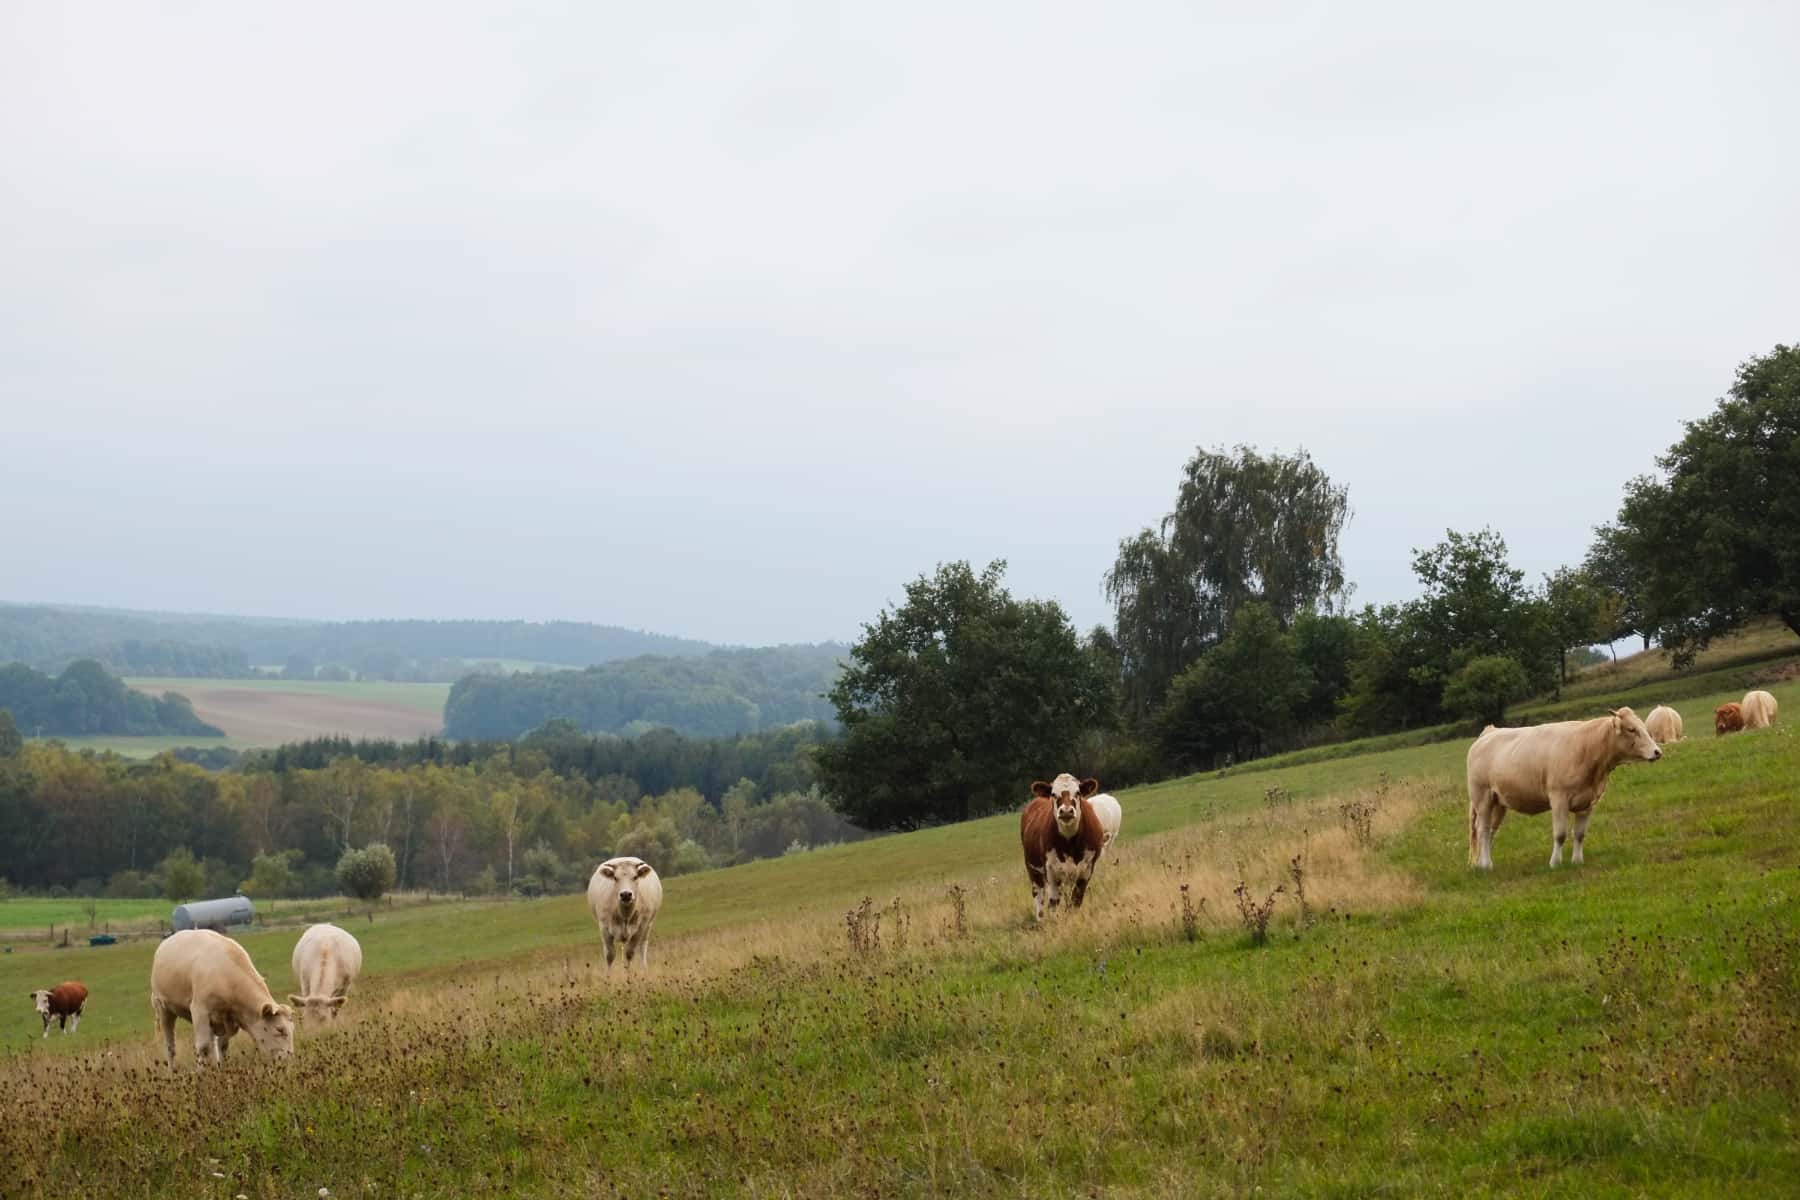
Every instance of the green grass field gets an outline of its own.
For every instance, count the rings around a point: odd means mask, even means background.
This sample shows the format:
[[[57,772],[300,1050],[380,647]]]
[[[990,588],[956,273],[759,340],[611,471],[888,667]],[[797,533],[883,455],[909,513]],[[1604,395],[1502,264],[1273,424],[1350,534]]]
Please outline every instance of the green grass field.
[[[0,1190],[9,1195],[388,1196],[1109,1194],[1155,1196],[1794,1195],[1800,1188],[1800,745],[1793,728],[1800,685],[1773,687],[1789,718],[1775,729],[1715,740],[1706,717],[1725,693],[1679,702],[1692,736],[1655,763],[1620,767],[1590,830],[1586,866],[1548,870],[1549,820],[1513,817],[1499,830],[1493,873],[1468,871],[1460,740],[1238,776],[1193,778],[1122,794],[1126,824],[1082,911],[1033,929],[1011,815],[669,880],[648,982],[603,978],[582,899],[424,906],[350,922],[369,964],[342,1029],[303,1035],[295,1061],[270,1067],[243,1042],[223,1070],[196,1079],[185,1025],[178,1076],[155,1070],[145,991],[151,943],[0,955],[0,994],[76,975],[94,991],[80,1034],[41,1041],[24,999],[0,1025],[0,1083],[16,1103],[0,1134]],[[242,939],[278,994],[289,990],[289,928]],[[1252,903],[1274,896],[1268,945],[1252,946],[1232,891],[1241,878]],[[850,949],[845,913],[867,896],[861,951]],[[963,888],[961,929],[948,886]]]

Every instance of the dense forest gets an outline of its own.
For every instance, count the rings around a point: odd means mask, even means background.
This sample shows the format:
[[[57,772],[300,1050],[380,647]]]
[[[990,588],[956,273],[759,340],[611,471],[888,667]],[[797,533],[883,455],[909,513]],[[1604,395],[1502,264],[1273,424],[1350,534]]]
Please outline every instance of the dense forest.
[[[234,677],[249,674],[251,667],[279,667],[291,674],[310,674],[314,668],[336,668],[361,678],[408,681],[451,681],[468,671],[468,662],[508,660],[583,666],[648,654],[674,657],[700,655],[714,648],[706,643],[608,626],[571,622],[386,620],[349,622],[312,622],[0,604],[0,662],[17,661],[41,670],[58,671],[75,659],[96,659],[120,674],[195,677]]]
[[[554,720],[565,720],[585,732],[633,733],[657,724],[702,737],[718,737],[773,728],[799,721],[834,720],[835,714],[825,694],[837,680],[847,647],[826,642],[820,645],[718,650],[701,657],[644,656],[578,671],[465,676],[453,686],[445,708],[445,735],[458,739],[512,739]]]
[[[811,752],[822,736],[816,726],[802,725],[767,735],[699,742],[661,730],[638,739],[586,738],[561,725],[514,744],[347,742],[323,741],[245,755],[234,770],[212,773],[165,754],[148,763],[68,750],[54,741],[25,743],[0,710],[0,860],[11,886],[122,896],[228,894],[240,887],[258,897],[328,894],[338,889],[334,868],[346,852],[379,842],[394,852],[396,886],[482,893],[530,893],[580,887],[596,863],[614,853],[636,853],[669,875],[863,837],[813,786]]]
[[[186,697],[171,692],[157,698],[132,690],[96,662],[86,660],[74,662],[54,677],[18,664],[0,665],[0,710],[7,710],[18,727],[31,734],[52,736],[123,735],[191,735],[201,737],[220,737],[223,731],[198,719]]]

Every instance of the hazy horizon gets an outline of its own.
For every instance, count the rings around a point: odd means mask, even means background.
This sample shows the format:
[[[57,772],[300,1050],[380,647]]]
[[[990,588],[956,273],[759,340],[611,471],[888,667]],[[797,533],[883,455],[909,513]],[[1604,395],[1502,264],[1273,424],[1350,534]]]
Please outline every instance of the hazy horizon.
[[[940,561],[1007,559],[1014,594],[1057,599],[1081,628],[1111,621],[1099,584],[1119,542],[1164,515],[1196,446],[1304,447],[1352,500],[1341,550],[1358,605],[1416,595],[1409,559],[1445,532],[1494,526],[1532,579],[1579,558],[1623,488],[1729,387],[1737,362],[1800,338],[1800,162],[1787,153],[1800,9],[1761,3],[1670,9],[1529,4],[1479,16],[1424,3],[1269,10],[1155,4],[1123,13],[1022,3],[846,12],[828,5],[502,11],[466,4],[268,8],[206,4],[15,9],[0,65],[0,419],[8,435],[0,599],[303,619],[571,619],[739,646],[846,640]]]

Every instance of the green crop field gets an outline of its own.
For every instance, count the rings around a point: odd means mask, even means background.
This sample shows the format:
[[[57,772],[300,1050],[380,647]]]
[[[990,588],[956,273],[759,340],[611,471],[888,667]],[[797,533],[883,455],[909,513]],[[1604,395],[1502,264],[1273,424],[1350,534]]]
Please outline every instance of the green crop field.
[[[176,1076],[157,1069],[146,996],[151,942],[54,951],[25,945],[0,958],[0,994],[79,976],[94,994],[79,1035],[41,1040],[24,999],[0,1023],[0,1084],[14,1102],[0,1133],[0,1193],[33,1196],[372,1196],[799,1195],[1787,1196],[1800,1192],[1800,716],[1800,684],[1775,685],[1787,720],[1773,729],[1713,739],[1710,708],[1742,691],[1679,700],[1691,736],[1655,763],[1620,767],[1589,831],[1586,866],[1548,869],[1549,819],[1513,817],[1498,832],[1493,873],[1468,870],[1462,740],[1123,792],[1125,832],[1101,866],[1085,909],[1033,928],[1012,815],[668,880],[647,980],[604,976],[583,899],[425,905],[343,921],[364,943],[368,969],[336,1030],[303,1032],[294,1061],[266,1065],[243,1038],[224,1068],[196,1078],[185,1025]],[[242,938],[278,995],[290,991],[290,927]],[[1245,923],[1270,904],[1267,944],[1255,945]]]

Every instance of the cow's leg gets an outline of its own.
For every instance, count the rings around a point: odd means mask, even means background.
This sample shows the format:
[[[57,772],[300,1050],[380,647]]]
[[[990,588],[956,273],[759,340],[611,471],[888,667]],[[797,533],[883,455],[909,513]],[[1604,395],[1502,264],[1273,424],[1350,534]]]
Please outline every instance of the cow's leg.
[[[1553,848],[1549,861],[1549,866],[1554,869],[1560,865],[1564,846],[1567,841],[1570,815],[1568,796],[1552,794],[1551,799],[1551,808],[1553,831]]]
[[[77,1010],[70,1017],[67,1033],[72,1034],[77,1030],[82,1011]]]
[[[1591,806],[1574,814],[1574,825],[1573,832],[1574,842],[1571,857],[1571,865],[1579,865],[1583,863],[1583,848],[1586,829],[1593,810]]]
[[[201,1006],[193,1005],[190,1010],[196,1059],[196,1070],[203,1069],[217,1051],[217,1038],[213,1028],[210,1012]]]
[[[641,936],[639,943],[639,948],[640,966],[647,971],[648,967],[648,931],[646,930]]]
[[[176,1014],[159,1001],[153,1000],[152,1004],[154,1020],[159,1038],[162,1044],[166,1061],[171,1071],[175,1070],[175,1032]]]
[[[1483,827],[1483,844],[1481,865],[1490,871],[1493,867],[1492,849],[1496,832],[1508,811],[1497,797],[1491,797]]]
[[[602,930],[602,936],[606,965],[610,969],[614,963],[615,953],[615,938],[612,930],[608,928]]]

